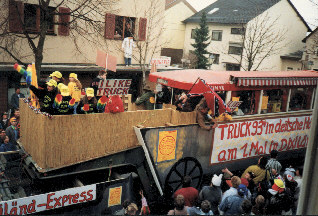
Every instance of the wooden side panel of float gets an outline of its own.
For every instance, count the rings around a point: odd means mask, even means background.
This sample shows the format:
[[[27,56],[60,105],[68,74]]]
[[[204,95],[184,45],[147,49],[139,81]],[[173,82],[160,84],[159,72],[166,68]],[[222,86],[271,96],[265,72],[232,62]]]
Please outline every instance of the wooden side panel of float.
[[[145,127],[154,127],[163,126],[168,122],[175,124],[181,123],[186,124],[195,123],[195,117],[192,113],[187,115],[170,109],[157,110],[145,111],[147,110],[112,114],[98,114],[80,115],[54,116],[51,120],[43,115],[34,113],[27,105],[21,101],[20,105],[21,113],[21,141],[22,145],[26,151],[41,168],[46,169],[58,168],[105,156],[139,146],[133,127],[137,125],[142,125]]]

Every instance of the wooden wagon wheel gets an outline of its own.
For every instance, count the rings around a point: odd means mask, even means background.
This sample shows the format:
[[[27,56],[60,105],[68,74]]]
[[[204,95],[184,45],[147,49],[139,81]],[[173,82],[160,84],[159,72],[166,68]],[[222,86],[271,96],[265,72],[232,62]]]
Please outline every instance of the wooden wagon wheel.
[[[195,188],[199,189],[200,186],[202,181],[203,173],[202,167],[199,161],[196,159],[192,157],[186,157],[181,159],[173,165],[168,174],[165,181],[165,189],[169,188],[171,189],[173,193],[177,190],[182,187],[184,176],[189,176],[193,179],[192,180],[191,186]]]

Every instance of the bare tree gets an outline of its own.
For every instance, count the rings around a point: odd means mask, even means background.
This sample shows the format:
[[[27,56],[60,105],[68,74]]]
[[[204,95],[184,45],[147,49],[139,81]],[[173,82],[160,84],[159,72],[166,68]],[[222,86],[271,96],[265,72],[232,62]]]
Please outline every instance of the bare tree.
[[[286,46],[288,42],[285,41],[285,37],[286,29],[279,27],[278,24],[279,17],[275,18],[268,16],[270,15],[266,12],[261,15],[256,17],[245,25],[242,25],[241,40],[241,54],[237,55],[229,54],[232,58],[236,60],[242,69],[248,71],[254,71],[258,69],[265,59],[273,55],[278,54],[281,49]]]
[[[7,9],[0,12],[0,48],[3,52],[1,53],[8,55],[20,64],[27,65],[26,58],[32,56],[33,56],[36,67],[38,77],[39,77],[43,60],[45,48],[45,42],[50,29],[50,25],[64,26],[70,29],[69,31],[69,35],[76,47],[77,54],[83,54],[84,50],[82,50],[80,44],[83,43],[98,47],[102,46],[106,46],[106,40],[103,40],[103,36],[105,23],[104,19],[106,12],[111,11],[117,0],[42,0],[38,0],[38,5],[40,16],[39,24],[37,23],[38,28],[34,31],[29,30],[27,24],[27,15],[23,16],[25,12],[28,13],[25,9],[21,11],[16,1],[10,0],[1,0],[1,8]],[[9,26],[10,16],[9,11],[9,7],[17,13],[18,21],[17,25],[21,25],[23,31],[19,32],[14,32],[10,31]],[[24,47],[27,43],[31,50],[31,53],[26,53]],[[68,10],[62,11],[57,9],[62,6]],[[23,0],[22,3],[30,3],[29,0]],[[64,16],[70,17],[70,19],[60,19]],[[49,7],[52,3],[55,7]]]
[[[162,39],[162,37],[164,30],[164,10],[163,6],[162,1],[156,0],[148,0],[144,3],[147,4],[146,10],[142,11],[141,12],[142,8],[138,5],[136,0],[134,0],[134,10],[136,14],[142,14],[143,17],[147,19],[146,32],[146,36],[144,42],[138,39],[137,35],[135,35],[136,41],[136,52],[133,56],[134,59],[137,60],[140,66],[143,73],[143,80],[145,83],[145,75],[148,65],[148,60],[153,58],[154,54],[161,51],[161,47],[167,42]]]

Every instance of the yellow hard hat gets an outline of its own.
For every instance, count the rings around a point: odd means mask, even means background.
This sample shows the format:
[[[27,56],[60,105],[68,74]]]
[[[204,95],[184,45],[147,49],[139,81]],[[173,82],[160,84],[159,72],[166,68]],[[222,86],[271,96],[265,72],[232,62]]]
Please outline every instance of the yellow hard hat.
[[[60,89],[62,97],[63,96],[69,96],[69,89],[66,85],[62,85]]]
[[[285,188],[284,182],[280,179],[274,179],[274,184],[275,184],[280,188]]]
[[[89,97],[94,97],[94,89],[92,88],[87,88],[86,91],[86,95]]]
[[[52,86],[57,87],[57,82],[55,80],[51,79],[47,82],[45,83],[49,86]]]
[[[61,88],[64,84],[63,83],[59,83],[57,86],[57,87],[60,91]]]
[[[77,74],[75,73],[70,73],[69,78],[73,78],[77,79]]]
[[[61,77],[62,79],[62,75],[61,72],[57,71],[55,71],[49,75],[51,76],[49,77],[53,77],[54,76],[60,79]]]

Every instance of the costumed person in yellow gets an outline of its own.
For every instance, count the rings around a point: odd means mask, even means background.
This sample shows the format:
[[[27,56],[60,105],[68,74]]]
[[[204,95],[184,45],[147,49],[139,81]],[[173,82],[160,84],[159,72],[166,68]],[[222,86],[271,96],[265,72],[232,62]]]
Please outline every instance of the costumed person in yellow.
[[[62,84],[64,85],[60,86],[60,90],[61,94],[57,94],[55,98],[53,103],[53,107],[55,110],[55,114],[58,115],[67,115],[72,114],[74,113],[74,109],[75,99],[70,96],[69,89],[66,85]]]
[[[69,93],[71,97],[75,99],[74,110],[74,114],[76,114],[76,110],[79,102],[80,102],[81,96],[81,92],[82,86],[81,82],[77,79],[77,74],[73,73],[72,72],[69,76],[69,80],[70,82],[68,83]]]
[[[94,95],[94,89],[92,88],[87,88],[86,91],[86,95],[81,99],[77,108],[77,113],[80,114],[87,114],[96,113],[97,111],[97,100]]]
[[[49,77],[50,77],[58,83],[56,84],[63,83],[64,79],[62,76],[61,72],[57,71],[53,71],[55,72],[51,73]]]
[[[42,112],[46,112],[52,115],[54,114],[53,105],[54,100],[57,93],[56,86],[57,88],[57,82],[54,80],[52,79],[47,82],[46,81],[47,88],[43,89],[39,89],[32,85],[30,85],[30,90],[32,90],[34,94],[38,97],[40,102],[42,102],[42,105],[40,109]]]

